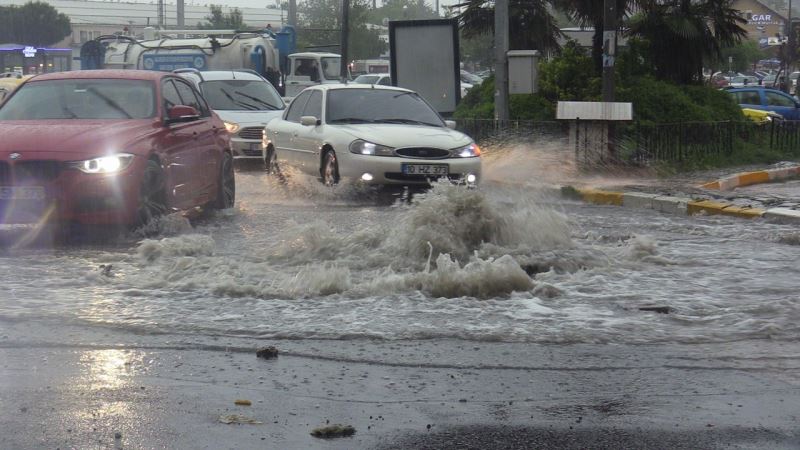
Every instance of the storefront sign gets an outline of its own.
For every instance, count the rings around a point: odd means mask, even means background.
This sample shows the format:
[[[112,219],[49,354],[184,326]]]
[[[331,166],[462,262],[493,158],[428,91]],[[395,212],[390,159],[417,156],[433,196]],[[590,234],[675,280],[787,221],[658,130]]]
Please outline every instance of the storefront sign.
[[[36,56],[37,52],[36,48],[31,46],[27,46],[22,50],[24,57],[28,58],[32,58]]]

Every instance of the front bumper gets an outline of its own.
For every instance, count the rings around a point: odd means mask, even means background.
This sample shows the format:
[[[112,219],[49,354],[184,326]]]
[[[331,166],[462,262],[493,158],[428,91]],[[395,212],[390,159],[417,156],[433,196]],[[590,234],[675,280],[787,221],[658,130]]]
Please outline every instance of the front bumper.
[[[263,159],[263,147],[261,139],[253,140],[255,139],[245,139],[237,137],[231,137],[231,145],[233,152],[234,159]]]
[[[459,182],[465,182],[468,175],[475,175],[475,180],[473,184],[477,184],[481,177],[481,157],[436,159],[424,159],[358,155],[350,153],[341,156],[337,151],[337,156],[339,160],[339,172],[341,177],[346,178],[360,180],[365,183],[379,185],[428,185],[437,179],[444,178]],[[448,175],[409,175],[403,173],[403,164],[448,165]],[[366,180],[362,177],[365,173],[371,175],[371,180]]]
[[[32,188],[45,193],[41,198],[4,198],[0,199],[0,224],[67,223],[106,225],[115,224],[132,224],[136,218],[136,211],[138,207],[140,182],[145,162],[137,156],[128,168],[119,173],[106,175],[84,173],[76,169],[66,168],[66,164],[62,163],[59,172],[46,178],[19,179],[12,177],[0,178],[0,186],[8,188]],[[9,173],[15,173],[13,165]],[[7,193],[13,189],[6,189]]]

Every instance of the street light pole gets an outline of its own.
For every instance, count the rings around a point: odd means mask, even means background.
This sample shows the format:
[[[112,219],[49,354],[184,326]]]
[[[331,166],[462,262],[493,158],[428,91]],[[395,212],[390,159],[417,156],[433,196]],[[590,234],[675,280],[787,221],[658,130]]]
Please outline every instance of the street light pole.
[[[348,65],[349,57],[348,53],[349,23],[349,12],[350,0],[342,0],[341,33],[341,41],[340,48],[341,52],[340,67],[340,74],[341,82],[346,83],[348,78]]]
[[[495,7],[494,27],[495,61],[495,119],[503,121],[510,119],[509,104],[508,82],[507,65],[507,54],[509,46],[509,5],[508,0],[495,0]]]

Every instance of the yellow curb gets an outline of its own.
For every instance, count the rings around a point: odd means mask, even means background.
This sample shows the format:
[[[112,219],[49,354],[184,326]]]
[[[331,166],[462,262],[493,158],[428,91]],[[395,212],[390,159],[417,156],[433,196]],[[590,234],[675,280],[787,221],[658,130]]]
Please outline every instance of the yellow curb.
[[[584,201],[595,204],[623,206],[623,193],[621,192],[606,191],[591,189],[577,189]]]
[[[703,188],[709,189],[720,190],[720,183],[719,181],[716,181],[708,183],[702,185]]]
[[[753,172],[743,173],[739,175],[738,186],[744,186],[756,184],[769,182],[770,180],[768,172],[764,171]]]
[[[741,207],[725,203],[716,202],[707,200],[701,201],[692,201],[687,204],[687,214],[692,215],[702,212],[709,214],[724,215],[747,218],[754,218],[763,216],[765,210],[754,208],[749,208]]]

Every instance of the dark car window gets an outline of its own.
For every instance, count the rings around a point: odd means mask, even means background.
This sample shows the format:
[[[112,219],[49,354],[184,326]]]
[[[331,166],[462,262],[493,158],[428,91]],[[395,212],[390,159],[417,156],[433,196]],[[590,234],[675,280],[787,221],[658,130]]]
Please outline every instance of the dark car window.
[[[239,111],[254,110],[279,110],[283,108],[283,103],[278,93],[269,82],[261,80],[218,80],[214,81],[205,81],[200,84],[200,89],[213,110],[235,110]]]
[[[173,80],[173,81],[182,101],[183,105],[194,107],[202,116],[207,116],[208,112],[204,104],[197,96],[189,84],[178,80]]]
[[[164,100],[164,108],[165,112],[170,108],[177,105],[181,105],[182,101],[180,97],[176,88],[171,80],[164,81],[162,88],[162,96]]]
[[[767,105],[771,106],[788,107],[794,108],[796,105],[794,101],[790,98],[786,96],[773,92],[766,92]]]
[[[322,93],[316,89],[311,95],[304,109],[303,116],[313,116],[317,118],[317,119],[321,119],[322,113]]]
[[[310,95],[311,91],[304,91],[293,100],[292,101],[288,109],[285,120],[295,122],[299,122],[305,107],[305,105]]]
[[[392,86],[391,85],[391,77],[383,77],[378,83],[378,85]]]
[[[742,104],[760,105],[761,103],[760,97],[758,91],[739,91],[735,93],[737,99],[737,103]]]
[[[7,100],[0,108],[0,120],[37,120],[60,119],[141,119],[153,117],[156,112],[154,82],[142,80],[112,79],[61,79],[29,82],[20,87],[18,92]]]
[[[387,89],[371,89],[351,88],[349,89],[333,89],[328,92],[326,122],[331,124],[340,123],[405,123],[444,126],[442,119],[419,95],[413,92]]]

